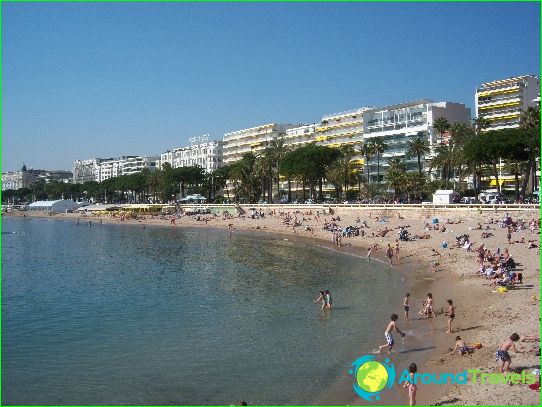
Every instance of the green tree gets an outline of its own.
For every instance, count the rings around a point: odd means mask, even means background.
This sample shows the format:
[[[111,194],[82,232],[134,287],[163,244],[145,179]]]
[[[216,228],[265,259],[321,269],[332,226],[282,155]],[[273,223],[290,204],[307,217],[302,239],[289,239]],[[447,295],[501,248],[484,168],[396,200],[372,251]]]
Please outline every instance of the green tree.
[[[373,156],[374,153],[373,148],[371,143],[367,142],[361,146],[360,150],[360,154],[364,156],[364,161],[365,171],[367,178],[367,183],[370,183],[369,163],[369,159]]]
[[[443,135],[449,130],[451,126],[449,122],[446,118],[441,116],[441,117],[436,118],[433,123],[433,127],[436,129],[440,136],[440,142],[442,145],[443,141]]]
[[[395,196],[400,196],[404,188],[405,177],[406,171],[406,162],[396,157],[388,159],[388,164],[389,166],[385,174],[385,178],[388,182],[391,188],[393,188],[395,192]]]
[[[408,141],[408,147],[406,153],[406,157],[417,157],[418,169],[420,175],[422,172],[421,157],[430,152],[430,149],[428,141],[426,138],[423,138],[423,134],[419,133],[417,137],[412,141]]]
[[[380,183],[380,156],[385,152],[388,147],[388,146],[384,141],[383,137],[378,137],[371,139],[369,142],[370,148],[373,154],[375,154],[377,158],[377,183]]]

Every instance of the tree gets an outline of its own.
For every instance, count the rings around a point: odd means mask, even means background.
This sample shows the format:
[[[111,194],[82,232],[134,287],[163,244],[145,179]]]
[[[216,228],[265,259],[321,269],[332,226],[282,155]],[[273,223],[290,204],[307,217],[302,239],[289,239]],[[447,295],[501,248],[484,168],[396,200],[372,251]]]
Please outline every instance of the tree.
[[[388,146],[384,141],[383,137],[378,137],[371,139],[369,142],[371,151],[375,154],[376,154],[377,160],[377,183],[380,183],[380,155],[384,153],[384,152],[388,147]]]
[[[353,147],[346,145],[338,147],[339,154],[334,162],[331,163],[326,174],[326,178],[336,186],[337,197],[340,201],[342,191],[348,192],[348,186],[355,184],[356,180],[355,166],[353,164],[352,160],[357,154]]]
[[[386,180],[389,182],[390,187],[394,189],[395,193],[395,196],[399,196],[403,190],[404,182],[406,171],[406,162],[397,157],[388,159],[388,163],[389,167],[385,175]]]
[[[436,129],[440,136],[440,142],[442,145],[443,141],[443,134],[447,132],[450,128],[450,124],[448,120],[444,117],[440,117],[436,118],[433,123],[433,127]]]
[[[290,149],[289,149],[284,140],[285,133],[280,133],[278,137],[274,137],[269,144],[269,147],[272,158],[273,166],[275,170],[275,179],[277,183],[277,192],[279,200],[280,198],[280,165],[282,161]]]
[[[360,153],[364,156],[364,160],[365,172],[367,175],[367,182],[370,183],[369,164],[368,162],[374,153],[373,148],[371,143],[367,142],[362,145],[360,149]]]
[[[421,159],[422,155],[428,154],[430,151],[428,140],[423,138],[422,134],[418,134],[417,138],[412,141],[408,141],[408,148],[406,152],[406,157],[417,157],[418,166],[419,174],[421,174],[422,170]]]
[[[523,180],[522,181],[520,194],[522,198],[525,197],[525,194],[528,183],[529,177],[533,176],[533,183],[535,178],[532,173],[534,168],[536,167],[536,161],[540,156],[540,106],[530,107],[525,110],[520,119],[520,127],[526,131],[524,134],[528,152],[529,152],[527,161],[524,170]]]
[[[481,134],[483,130],[484,130],[490,126],[490,121],[486,119],[483,117],[478,117],[473,120],[473,126],[474,130],[477,135]]]

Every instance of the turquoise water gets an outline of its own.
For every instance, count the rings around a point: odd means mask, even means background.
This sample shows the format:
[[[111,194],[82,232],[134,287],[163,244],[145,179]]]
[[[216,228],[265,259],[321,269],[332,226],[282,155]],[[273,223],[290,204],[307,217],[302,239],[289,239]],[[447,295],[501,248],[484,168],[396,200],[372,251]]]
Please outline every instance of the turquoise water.
[[[2,218],[2,404],[236,404],[245,399],[249,404],[314,404],[336,381],[350,380],[346,372],[353,360],[382,343],[384,330],[391,311],[401,311],[403,288],[400,274],[377,262],[371,262],[301,241],[284,240],[282,236],[245,234],[237,231],[230,238],[227,231],[214,229],[190,229],[96,224],[91,227],[46,219]],[[324,314],[314,302],[320,289],[331,289],[336,309]],[[337,404],[354,398],[353,393],[337,395]]]

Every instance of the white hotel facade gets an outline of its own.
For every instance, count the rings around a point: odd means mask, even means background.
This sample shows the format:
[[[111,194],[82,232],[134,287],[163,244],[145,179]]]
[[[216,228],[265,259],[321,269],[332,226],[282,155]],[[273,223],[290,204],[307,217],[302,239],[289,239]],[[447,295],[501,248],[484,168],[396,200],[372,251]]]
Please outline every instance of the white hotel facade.
[[[164,163],[168,163],[174,168],[194,166],[200,166],[206,173],[210,173],[223,166],[223,141],[208,141],[209,135],[202,136],[194,137],[189,139],[190,145],[169,150],[160,155],[160,170]]]
[[[118,158],[95,158],[84,160],[75,160],[73,170],[73,183],[81,183],[91,181],[101,182],[108,179],[124,175],[130,175],[140,172],[146,168],[152,171],[156,170],[158,165],[159,160],[159,156],[123,156]]]
[[[380,136],[388,147],[380,158],[380,175],[381,181],[388,166],[387,161],[394,156],[406,160],[408,171],[417,170],[417,157],[405,158],[409,142],[420,136],[426,139],[432,151],[429,156],[434,152],[434,148],[441,142],[437,138],[438,134],[434,127],[434,121],[440,117],[445,117],[451,124],[455,122],[469,124],[471,120],[470,109],[459,103],[445,102],[434,102],[428,99],[420,100],[375,108],[364,112],[364,123],[363,138],[365,143]],[[371,182],[377,182],[377,156],[372,156],[366,166]],[[422,157],[422,166],[427,171],[426,159],[430,157]]]

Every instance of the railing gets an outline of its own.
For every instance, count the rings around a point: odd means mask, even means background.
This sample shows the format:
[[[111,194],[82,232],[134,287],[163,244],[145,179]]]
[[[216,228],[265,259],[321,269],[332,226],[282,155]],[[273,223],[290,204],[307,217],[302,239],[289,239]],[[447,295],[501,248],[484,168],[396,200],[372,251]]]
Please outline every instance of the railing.
[[[249,208],[253,207],[257,208],[276,209],[280,208],[285,209],[322,209],[326,208],[349,209],[363,209],[384,210],[399,209],[403,210],[414,209],[422,209],[426,210],[430,209],[437,210],[447,209],[473,211],[471,210],[492,211],[512,211],[535,210],[539,211],[541,205],[537,204],[435,204],[431,203],[421,204],[297,204],[292,203],[288,204],[239,204],[239,206]],[[193,207],[197,208],[206,207],[231,208],[235,208],[237,204],[182,204],[183,207]]]

